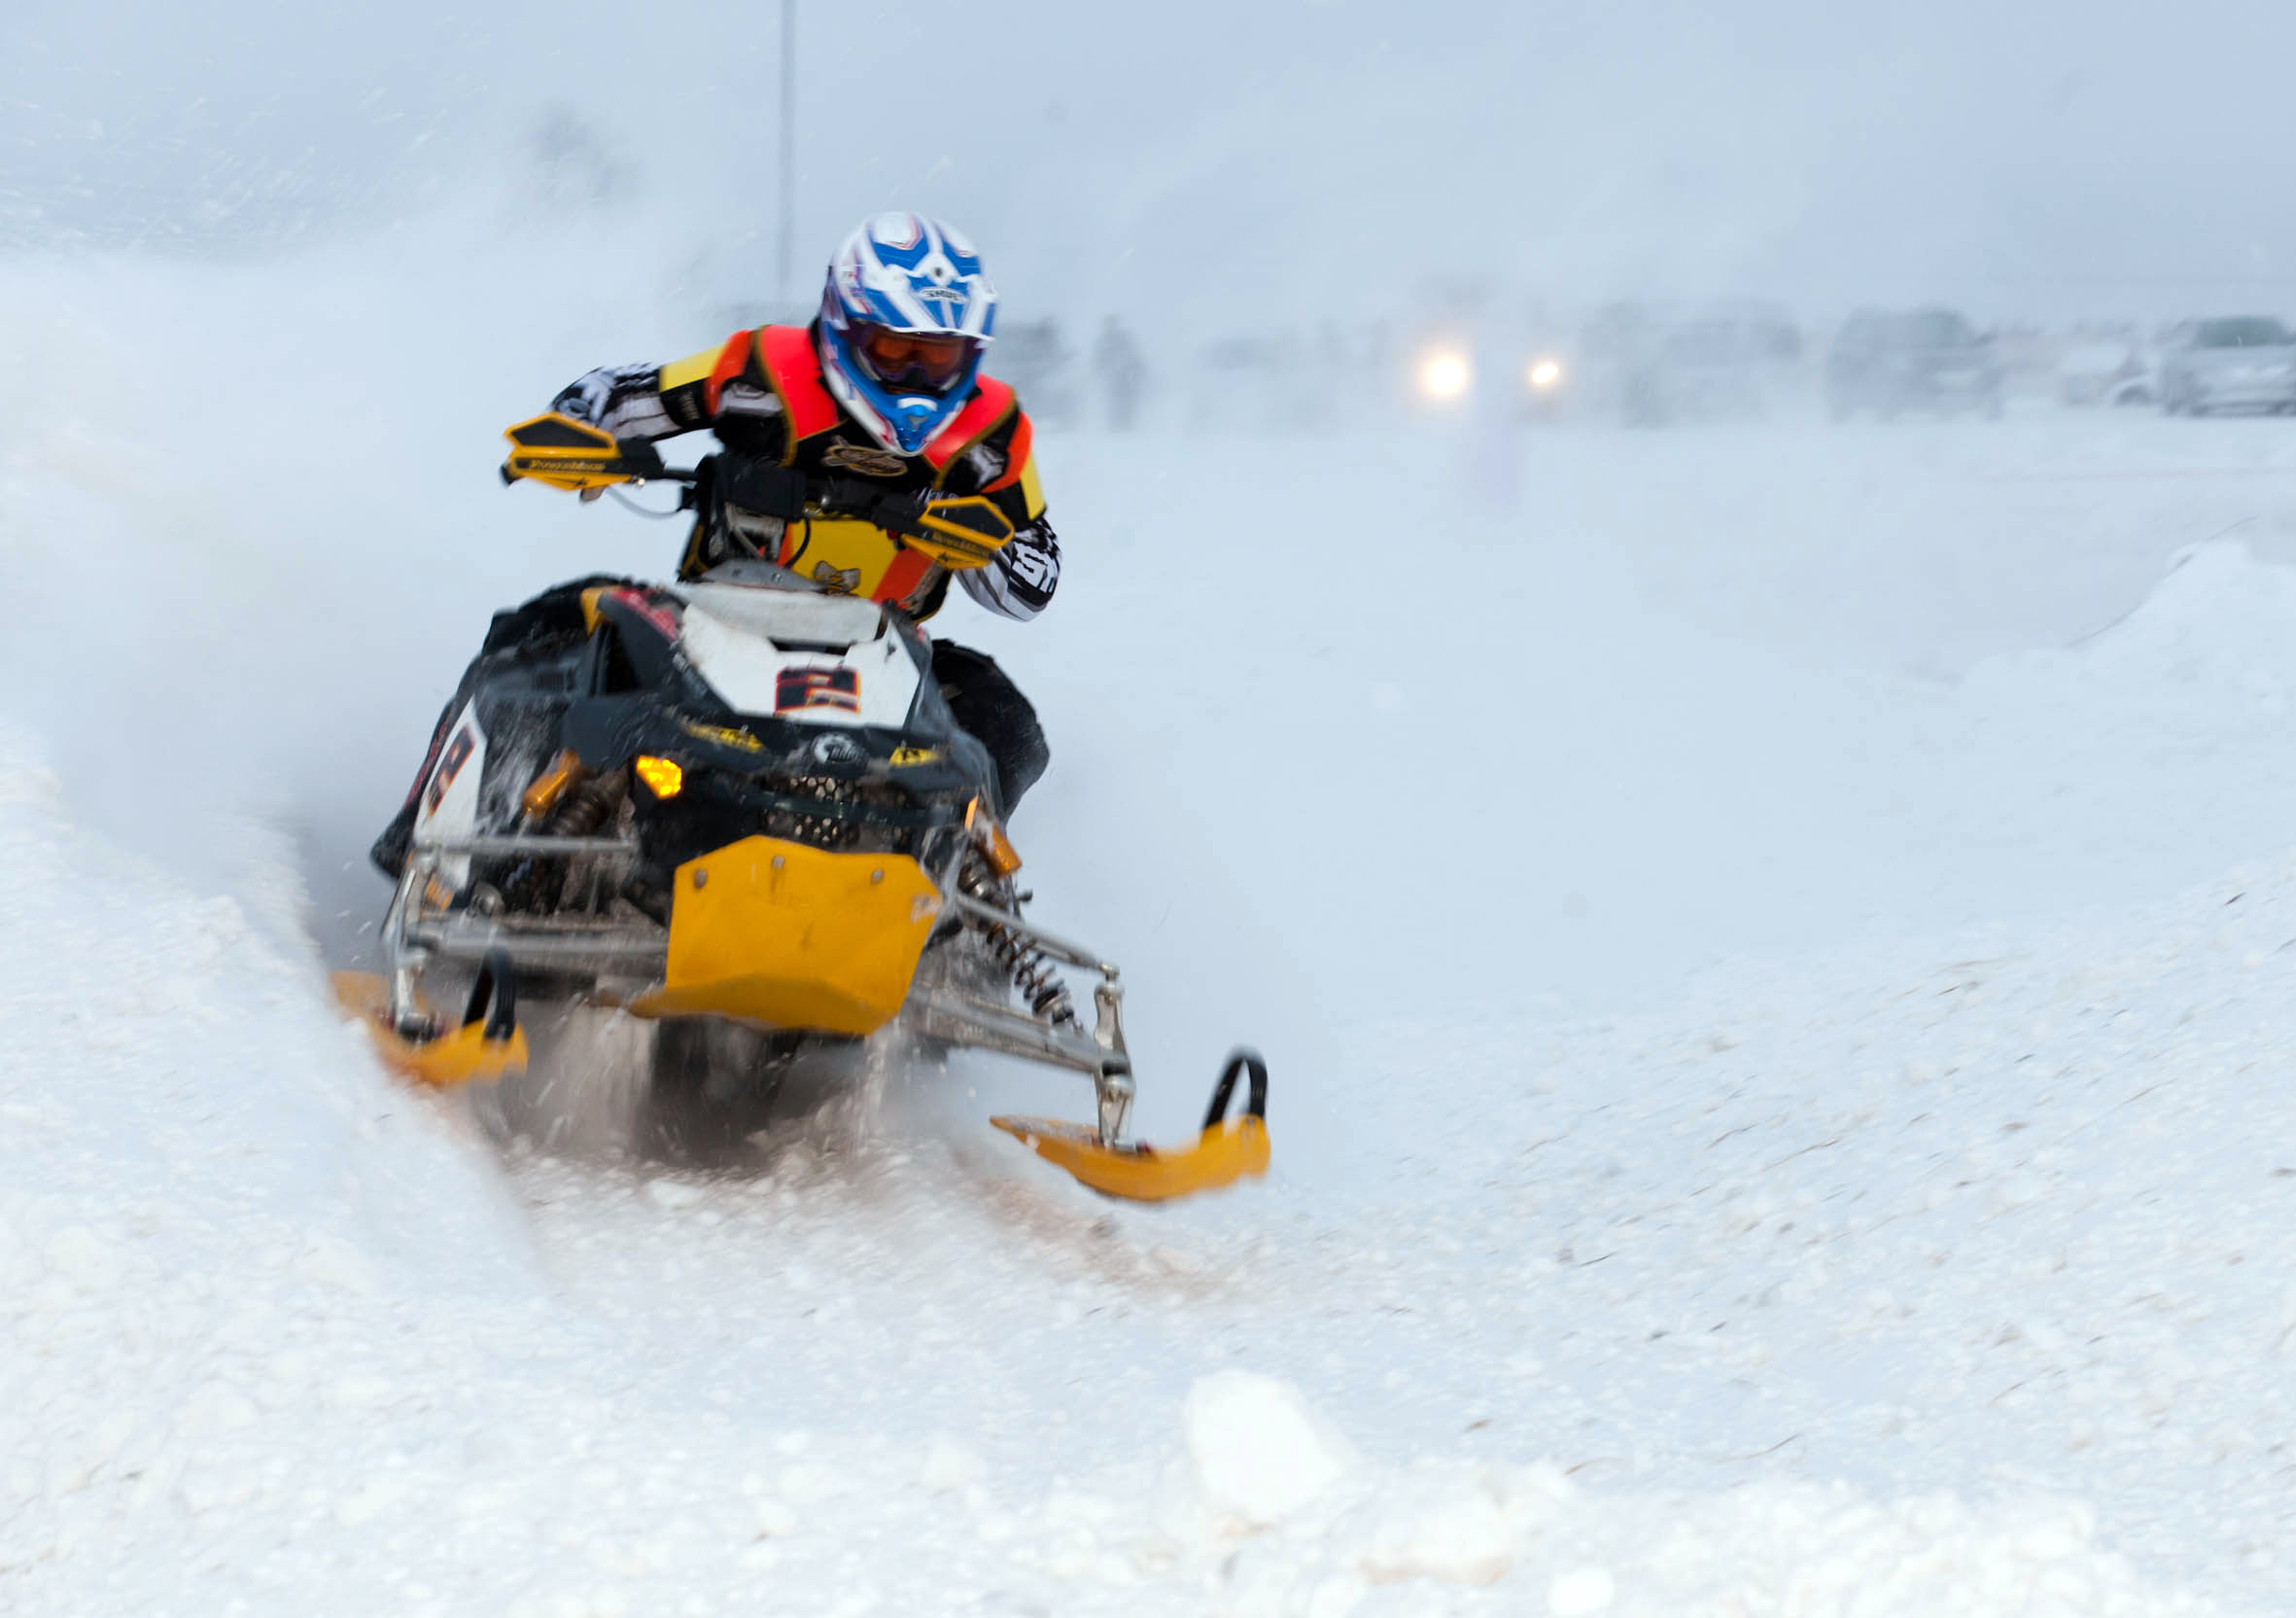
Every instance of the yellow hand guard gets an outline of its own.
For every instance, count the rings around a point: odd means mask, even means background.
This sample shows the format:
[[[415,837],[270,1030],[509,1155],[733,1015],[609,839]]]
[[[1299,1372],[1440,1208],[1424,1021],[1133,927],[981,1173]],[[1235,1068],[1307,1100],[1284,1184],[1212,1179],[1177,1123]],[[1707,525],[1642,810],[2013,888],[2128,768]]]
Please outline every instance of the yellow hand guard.
[[[903,534],[904,543],[932,558],[938,565],[956,572],[987,566],[1015,534],[1013,523],[992,501],[983,496],[939,498],[929,503],[918,520],[919,532]]]
[[[647,445],[644,454],[630,455],[609,433],[558,413],[546,413],[504,430],[513,447],[501,472],[505,484],[523,477],[570,491],[591,490],[660,475],[660,462]]]

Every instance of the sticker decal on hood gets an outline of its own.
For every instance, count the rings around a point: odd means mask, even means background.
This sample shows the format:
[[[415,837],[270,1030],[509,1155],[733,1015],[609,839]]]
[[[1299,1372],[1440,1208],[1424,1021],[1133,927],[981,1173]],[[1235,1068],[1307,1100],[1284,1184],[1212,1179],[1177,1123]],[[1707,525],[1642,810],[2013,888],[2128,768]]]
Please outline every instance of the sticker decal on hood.
[[[860,710],[860,686],[858,671],[846,665],[799,666],[782,668],[776,681],[776,715],[814,709],[829,709],[857,715]]]

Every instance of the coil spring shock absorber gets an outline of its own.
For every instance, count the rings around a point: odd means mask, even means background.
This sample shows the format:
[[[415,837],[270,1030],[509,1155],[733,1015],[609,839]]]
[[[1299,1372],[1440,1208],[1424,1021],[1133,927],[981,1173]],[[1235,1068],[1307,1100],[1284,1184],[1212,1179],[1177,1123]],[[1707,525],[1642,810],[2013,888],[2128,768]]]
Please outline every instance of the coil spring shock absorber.
[[[565,794],[546,824],[546,829],[552,835],[582,837],[596,833],[619,808],[628,791],[628,777],[622,770],[582,780]]]
[[[1057,1025],[1073,1025],[1077,1019],[1069,990],[1058,974],[1053,963],[1012,929],[1000,923],[984,924],[983,931],[992,952],[1034,1013]],[[1007,884],[996,878],[979,855],[967,852],[959,886],[969,897],[1000,910],[1017,911],[1018,901]]]
[[[549,835],[584,838],[601,832],[618,816],[629,794],[628,771],[619,769],[583,780],[564,793],[544,828]],[[566,862],[555,903],[555,909],[600,908],[604,897],[601,881],[602,867],[589,859],[575,859]]]

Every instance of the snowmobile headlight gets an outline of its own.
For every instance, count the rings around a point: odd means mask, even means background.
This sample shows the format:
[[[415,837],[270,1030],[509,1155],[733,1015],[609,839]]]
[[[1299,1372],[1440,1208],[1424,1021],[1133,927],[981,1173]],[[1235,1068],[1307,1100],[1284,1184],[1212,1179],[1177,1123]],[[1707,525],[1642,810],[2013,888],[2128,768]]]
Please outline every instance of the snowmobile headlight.
[[[1473,381],[1473,368],[1466,354],[1454,348],[1444,347],[1433,350],[1423,355],[1418,365],[1416,379],[1421,395],[1434,403],[1448,403],[1460,399],[1469,392]]]
[[[1563,368],[1559,362],[1550,358],[1543,358],[1533,362],[1527,369],[1526,380],[1531,390],[1540,393],[1553,392],[1563,381]]]
[[[665,799],[676,796],[682,789],[682,767],[672,759],[654,756],[640,756],[633,764],[637,774],[657,798]]]

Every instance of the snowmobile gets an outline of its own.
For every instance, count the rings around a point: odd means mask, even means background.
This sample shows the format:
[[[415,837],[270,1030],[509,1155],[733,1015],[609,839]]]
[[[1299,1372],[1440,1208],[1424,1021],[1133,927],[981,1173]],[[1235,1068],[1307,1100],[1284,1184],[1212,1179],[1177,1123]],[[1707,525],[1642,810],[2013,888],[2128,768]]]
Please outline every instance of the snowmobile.
[[[686,581],[660,585],[606,577],[575,580],[500,615],[438,728],[385,862],[400,870],[379,936],[380,974],[341,974],[336,991],[392,1065],[419,1082],[447,1087],[522,1072],[530,1056],[522,1006],[608,1007],[651,1024],[650,1085],[668,1087],[766,1087],[794,1054],[868,1041],[907,1041],[928,1053],[972,1047],[1074,1071],[1093,1084],[1096,1115],[1090,1125],[1005,1115],[990,1120],[1093,1189],[1117,1198],[1161,1202],[1265,1172],[1266,1063],[1239,1048],[1221,1071],[1200,1139],[1161,1151],[1127,1135],[1134,1088],[1117,967],[1027,920],[988,751],[958,726],[932,678],[928,636],[902,612],[782,568],[728,523],[740,555]],[[513,427],[503,478],[577,491],[664,480],[684,485],[683,508],[722,500],[733,471],[665,468],[650,445],[626,445],[573,418],[549,414]],[[888,499],[869,490],[867,516],[950,569],[984,565],[1013,533],[1005,516],[981,497]],[[806,491],[807,511],[852,514],[854,492],[828,482]],[[1093,974],[1089,1029],[1062,967]]]

